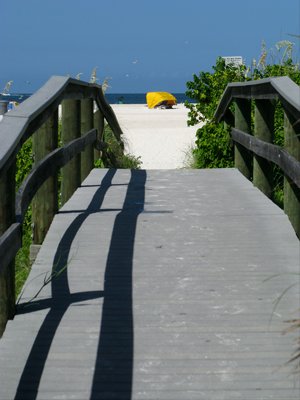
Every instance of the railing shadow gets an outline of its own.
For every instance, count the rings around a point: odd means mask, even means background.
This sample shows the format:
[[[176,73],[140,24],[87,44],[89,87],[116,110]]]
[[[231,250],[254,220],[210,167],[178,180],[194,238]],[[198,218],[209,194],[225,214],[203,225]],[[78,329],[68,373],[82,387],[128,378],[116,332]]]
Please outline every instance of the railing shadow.
[[[104,295],[101,325],[100,335],[90,400],[105,398],[118,399],[121,392],[123,400],[131,400],[133,369],[134,340],[132,293],[132,271],[134,246],[137,222],[139,214],[144,211],[145,193],[146,172],[142,170],[132,170],[132,175],[128,186],[123,208],[116,218],[113,230],[107,261],[105,274]]]
[[[86,219],[91,213],[99,211],[102,205],[105,196],[112,183],[116,170],[110,169],[103,179],[99,188],[94,195],[89,205],[84,213],[78,215],[72,222],[64,234],[57,248],[52,267],[52,274],[64,269],[62,273],[56,278],[51,281],[52,296],[50,309],[37,335],[27,360],[21,376],[15,396],[15,400],[24,400],[24,393],[30,392],[30,399],[36,400],[39,386],[50,348],[60,323],[65,313],[74,300],[74,296],[70,292],[68,281],[68,269],[66,268],[72,243],[78,231]],[[101,290],[97,293],[88,291],[77,295],[77,301],[83,299],[100,297],[104,294]],[[39,309],[39,305],[37,301],[29,307],[19,305],[19,312],[23,313],[31,310],[34,311]],[[38,368],[36,368],[37,364],[38,359]],[[34,368],[34,376],[32,372]]]
[[[58,278],[53,279],[51,283],[52,299],[34,301],[28,306],[20,305],[18,312],[22,313],[33,312],[51,307],[37,335],[29,355],[17,388],[15,400],[24,400],[24,394],[32,400],[37,399],[39,387],[52,342],[65,313],[72,303],[104,296],[102,314],[101,327],[90,398],[90,400],[100,399],[107,395],[111,398],[118,399],[121,391],[123,399],[131,399],[132,387],[134,342],[132,298],[132,269],[134,245],[138,215],[144,211],[146,172],[141,170],[132,170],[123,206],[115,220],[106,265],[104,291],[94,291],[71,294],[68,282],[68,270],[64,268],[67,263],[72,243],[78,231],[88,216],[94,212],[99,212],[105,196],[112,183],[115,170],[109,170],[87,209],[76,217],[70,225],[60,241],[54,258],[52,270],[53,273],[64,269]]]

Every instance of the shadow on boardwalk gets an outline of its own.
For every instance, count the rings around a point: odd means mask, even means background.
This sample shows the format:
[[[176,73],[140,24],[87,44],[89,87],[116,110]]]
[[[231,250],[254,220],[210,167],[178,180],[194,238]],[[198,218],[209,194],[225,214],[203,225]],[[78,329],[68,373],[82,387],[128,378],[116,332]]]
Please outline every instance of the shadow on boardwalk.
[[[133,360],[133,344],[134,340],[132,302],[132,266],[134,243],[138,215],[144,210],[146,172],[141,170],[131,170],[131,177],[122,209],[115,219],[106,266],[104,291],[88,291],[80,293],[71,294],[68,282],[68,272],[66,268],[57,278],[52,280],[52,299],[34,303],[29,307],[19,307],[19,313],[31,312],[50,307],[49,311],[36,337],[22,374],[14,400],[21,400],[28,397],[32,400],[37,399],[39,386],[53,339],[63,317],[69,306],[75,302],[101,297],[104,297],[103,304],[101,327],[90,399],[97,399],[106,394],[117,396],[117,392],[122,392],[122,399],[130,399],[132,390]],[[106,194],[111,185],[116,170],[109,170],[103,179],[101,184],[85,212],[78,215],[67,229],[58,246],[53,263],[52,272],[54,273],[64,268],[67,263],[72,243],[79,229],[90,214],[101,211],[101,207]],[[120,375],[122,375],[122,383],[120,384]]]

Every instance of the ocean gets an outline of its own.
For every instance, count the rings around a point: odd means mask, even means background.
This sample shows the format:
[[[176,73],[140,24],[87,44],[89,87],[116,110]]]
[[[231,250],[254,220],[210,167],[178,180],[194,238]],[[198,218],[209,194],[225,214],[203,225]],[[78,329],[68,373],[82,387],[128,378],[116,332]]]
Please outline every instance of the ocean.
[[[146,93],[125,93],[113,94],[107,93],[105,96],[108,102],[108,103],[113,104],[121,103],[128,104],[146,104]],[[183,93],[172,93],[176,98],[177,99],[177,103],[184,103],[187,99],[189,102],[193,102],[191,99],[187,98],[185,94]]]
[[[106,93],[105,96],[109,104],[116,104],[120,103],[125,104],[146,104],[146,93]],[[4,100],[12,102],[16,102],[19,103],[27,99],[32,94],[24,93],[13,93],[8,95],[4,95],[0,94],[0,100]],[[172,93],[176,98],[178,103],[183,103],[187,100],[190,102],[195,102],[187,97],[184,93]]]

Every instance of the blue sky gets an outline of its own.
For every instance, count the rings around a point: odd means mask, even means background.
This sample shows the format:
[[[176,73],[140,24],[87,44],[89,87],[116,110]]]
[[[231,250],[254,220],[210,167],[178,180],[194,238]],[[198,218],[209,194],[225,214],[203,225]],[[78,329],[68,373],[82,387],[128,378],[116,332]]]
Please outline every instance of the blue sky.
[[[184,92],[186,88],[186,81],[191,80],[194,73],[204,70],[210,70],[218,56],[242,55],[248,64],[254,58],[259,58],[262,39],[266,42],[267,48],[273,47],[278,41],[286,39],[296,42],[295,51],[299,57],[300,39],[289,37],[288,33],[300,34],[300,0],[252,0],[248,1],[234,0],[56,0],[0,0],[1,35],[0,46],[0,92],[8,80],[14,80],[12,92],[32,92],[39,88],[51,75],[68,75],[75,76],[82,72],[81,80],[89,80],[93,68],[97,66],[97,73],[100,83],[106,77],[111,77],[109,93],[143,93],[148,91],[163,90],[174,92]]]

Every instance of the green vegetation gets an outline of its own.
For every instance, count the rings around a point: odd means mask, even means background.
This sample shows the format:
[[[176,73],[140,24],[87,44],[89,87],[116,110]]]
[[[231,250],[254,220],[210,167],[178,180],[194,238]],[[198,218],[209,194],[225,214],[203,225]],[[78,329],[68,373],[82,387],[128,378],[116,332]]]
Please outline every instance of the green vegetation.
[[[130,154],[124,154],[123,148],[120,144],[116,139],[110,127],[106,123],[104,130],[104,141],[108,146],[103,153],[101,158],[95,162],[95,167],[102,168],[106,168],[139,169],[142,163],[140,157],[136,157]]]
[[[115,138],[112,131],[108,125],[105,125],[104,139],[108,146],[100,159],[95,162],[95,167],[102,168],[126,168],[135,169],[140,168],[141,163],[140,158],[132,155],[124,155],[123,149]],[[29,257],[30,247],[32,241],[31,212],[30,207],[26,214],[23,226],[23,245],[17,254],[16,259],[16,294],[19,294],[30,270],[30,261]],[[32,142],[31,138],[25,142],[17,156],[16,177],[16,188],[18,189],[30,171],[33,165]]]
[[[204,122],[204,126],[197,130],[197,135],[196,146],[194,153],[197,168],[208,168],[229,167],[233,166],[233,148],[230,138],[228,128],[222,123],[218,123],[214,120],[213,116],[220,99],[228,83],[260,79],[275,76],[287,76],[300,85],[300,72],[299,65],[293,61],[293,43],[286,41],[281,41],[276,44],[275,49],[271,49],[267,51],[265,43],[262,43],[261,56],[257,64],[254,59],[251,66],[240,65],[242,66],[225,65],[225,61],[220,56],[217,60],[212,72],[200,72],[199,75],[193,75],[193,81],[187,82],[187,90],[186,95],[190,98],[196,100],[196,104],[186,102],[189,112],[189,116],[188,125],[194,125],[200,122]],[[283,141],[283,113],[281,105],[278,103],[276,107],[275,130],[274,140],[276,144],[282,145]],[[277,192],[274,196],[276,201],[280,202],[282,196],[280,192],[281,190],[282,176],[279,170],[276,170],[276,176]]]
[[[245,80],[244,67],[237,68],[233,66],[225,66],[225,62],[220,56],[213,67],[213,72],[200,72],[199,76],[194,75],[194,80],[187,83],[187,90],[186,95],[192,99],[197,100],[196,104],[186,102],[189,112],[189,116],[188,125],[194,125],[200,122],[205,123],[197,132],[197,139],[194,154],[196,161],[197,168],[208,168],[229,167],[233,166],[233,150],[230,142],[229,131],[225,128],[223,123],[216,123],[213,118],[218,103],[228,83],[236,81],[241,81]]]
[[[29,251],[31,242],[31,210],[30,207],[26,214],[23,225],[23,235],[22,240],[23,246],[18,252],[16,257],[15,270],[15,274],[16,294],[18,295],[26,279],[30,269]],[[25,142],[17,156],[16,165],[16,188],[18,189],[27,175],[30,171],[32,167],[33,163],[32,148],[32,142],[31,138]]]
[[[278,76],[289,76],[295,83],[300,84],[300,70],[299,63],[295,62],[293,58],[294,44],[288,41],[281,41],[276,44],[274,49],[267,50],[264,41],[262,45],[261,54],[258,64],[254,59],[251,66],[241,66],[225,65],[225,61],[221,57],[217,59],[216,64],[213,68],[213,72],[202,72],[198,75],[193,75],[193,81],[187,82],[187,90],[186,95],[190,98],[196,100],[196,104],[185,103],[189,110],[188,125],[195,125],[200,122],[205,123],[197,132],[196,147],[193,152],[196,168],[208,168],[229,167],[233,166],[233,147],[230,139],[228,127],[223,123],[217,123],[214,119],[214,113],[226,86],[231,82],[240,82]],[[274,144],[282,146],[284,141],[283,123],[284,115],[282,105],[278,101],[275,105],[274,138]],[[275,187],[272,200],[283,207],[283,174],[278,167],[274,165]],[[298,348],[289,362],[295,362],[295,372],[300,373],[300,339],[298,339]],[[284,333],[298,331],[300,327],[300,319],[286,321],[291,325]]]

